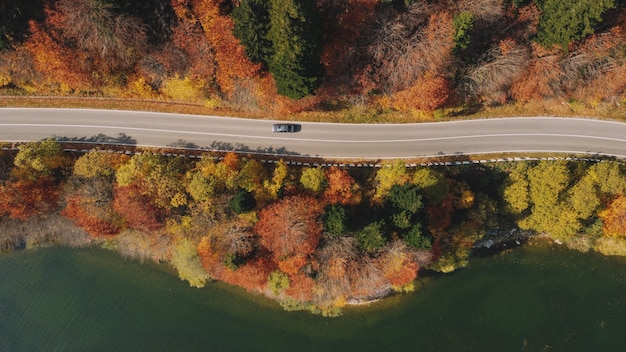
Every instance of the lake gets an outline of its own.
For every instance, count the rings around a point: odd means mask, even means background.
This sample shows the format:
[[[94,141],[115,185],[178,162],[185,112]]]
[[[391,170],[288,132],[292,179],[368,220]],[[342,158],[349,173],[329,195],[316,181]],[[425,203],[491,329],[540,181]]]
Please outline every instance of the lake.
[[[392,297],[373,305],[348,309],[339,318],[326,318],[303,312],[285,312],[274,302],[219,283],[211,283],[203,289],[191,288],[166,266],[127,260],[110,251],[99,249],[44,248],[0,255],[0,351],[352,351],[623,351],[626,343],[626,259],[579,253],[554,246],[530,246],[488,258],[473,258],[468,267],[450,274],[429,276],[420,280],[416,292]]]

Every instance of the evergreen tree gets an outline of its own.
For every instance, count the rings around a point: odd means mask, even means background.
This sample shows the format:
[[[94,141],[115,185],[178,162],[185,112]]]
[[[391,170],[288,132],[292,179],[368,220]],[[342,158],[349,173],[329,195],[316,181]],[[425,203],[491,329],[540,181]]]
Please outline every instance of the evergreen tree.
[[[423,205],[419,187],[407,183],[403,185],[394,185],[390,190],[387,199],[395,209],[402,211],[407,211],[411,214],[415,214]]]
[[[537,37],[537,41],[544,46],[549,47],[555,44],[559,45],[566,51],[570,43],[589,34],[593,34],[595,24],[602,21],[602,15],[608,9],[615,7],[615,0],[534,0],[542,12],[539,22]]]
[[[241,190],[234,195],[229,202],[229,206],[232,211],[236,214],[241,214],[250,211],[254,209],[256,205],[256,201],[252,193],[245,190]]]
[[[334,205],[330,205],[326,207],[322,216],[322,220],[324,228],[326,232],[338,237],[342,235],[346,232],[346,211],[344,207],[340,205],[336,204]]]
[[[273,53],[268,63],[269,69],[277,83],[278,93],[294,99],[298,99],[311,94],[319,85],[319,79],[322,74],[322,67],[320,63],[321,47],[320,17],[314,2],[306,0],[271,0],[269,9],[270,27],[268,37],[272,43]]]
[[[454,17],[453,21],[453,25],[455,30],[454,36],[454,40],[456,47],[457,51],[463,50],[468,48],[470,44],[471,40],[471,33],[473,29],[474,23],[474,16],[471,12],[467,11],[463,11]]]
[[[411,229],[402,235],[403,240],[411,247],[422,250],[430,250],[432,247],[432,242],[429,236],[423,234],[421,225],[419,224],[414,225]]]
[[[367,252],[374,252],[378,250],[382,249],[385,244],[385,239],[383,238],[382,229],[383,224],[377,222],[373,222],[368,225],[358,232],[356,233],[357,243],[359,248]]]
[[[267,37],[268,35],[270,22],[268,9],[269,5],[267,0],[241,0],[240,5],[234,8],[232,14],[234,25],[233,33],[241,42],[246,48],[246,53],[252,62],[263,63],[266,67],[273,51],[272,43]]]

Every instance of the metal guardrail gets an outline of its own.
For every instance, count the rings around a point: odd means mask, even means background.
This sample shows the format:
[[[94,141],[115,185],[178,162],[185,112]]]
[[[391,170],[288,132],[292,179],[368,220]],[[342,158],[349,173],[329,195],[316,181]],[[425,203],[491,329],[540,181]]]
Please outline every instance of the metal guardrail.
[[[610,160],[597,158],[569,157],[512,157],[508,158],[500,158],[454,161],[439,161],[415,163],[405,163],[406,167],[410,168],[421,167],[450,166],[456,166],[482,164],[505,162],[524,162],[529,161],[552,160],[578,161],[587,162],[605,162]],[[390,164],[359,162],[349,163],[339,162],[335,163],[331,162],[309,162],[289,160],[283,160],[288,165],[307,167],[328,167],[351,168],[377,168],[390,167]],[[64,148],[64,151],[76,153],[87,153],[93,150],[98,150],[104,152],[123,154],[130,155],[140,154],[144,151],[122,149],[118,150],[108,149],[98,149],[95,147],[90,149]],[[199,159],[203,158],[202,155],[187,153],[160,152],[161,155],[168,157],[183,157]],[[199,152],[225,153],[232,152],[238,153],[237,151],[205,150],[193,150]],[[270,159],[256,158],[261,162],[270,164],[279,162],[280,159]],[[17,151],[18,147],[1,147],[0,150],[7,151]],[[610,161],[618,162],[622,164],[626,164],[626,162],[618,159],[611,159]],[[216,160],[221,160],[224,156],[212,156]],[[188,150],[182,148],[168,147],[168,149]],[[241,154],[253,154],[248,152],[238,152]],[[298,156],[287,156],[290,158],[298,158]],[[62,141],[63,144],[73,143]],[[140,147],[144,149],[151,149],[146,147]],[[310,158],[308,157],[299,157],[302,158]]]

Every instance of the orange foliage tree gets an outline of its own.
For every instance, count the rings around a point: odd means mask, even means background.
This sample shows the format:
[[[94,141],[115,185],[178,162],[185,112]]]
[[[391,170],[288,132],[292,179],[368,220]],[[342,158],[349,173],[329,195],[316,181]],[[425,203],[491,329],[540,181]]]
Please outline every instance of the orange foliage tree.
[[[562,64],[565,75],[564,80],[564,85],[577,100],[594,102],[604,100],[620,103],[619,97],[626,91],[626,68],[621,61],[625,57],[626,53],[616,56],[624,45],[626,38],[626,31],[623,27],[626,23],[616,26],[603,33],[594,34],[577,45],[572,52],[567,55]],[[626,15],[624,15],[623,22],[626,22]]]
[[[323,202],[327,204],[341,204],[343,205],[352,204],[358,201],[358,185],[356,185],[355,180],[349,174],[347,170],[343,170],[334,166],[329,168],[326,173],[327,185],[322,197]]]
[[[349,267],[355,263],[359,255],[355,237],[344,237],[329,237],[325,238],[321,247],[315,252],[317,270],[316,281],[317,288],[316,295],[318,301],[323,302],[327,302],[332,301],[340,297],[348,297],[351,293],[350,278],[348,274]]]
[[[310,277],[306,275],[302,274],[298,274],[289,276],[289,286],[285,292],[286,295],[298,301],[303,302],[311,301],[315,290],[315,281]]]
[[[611,202],[606,209],[600,212],[599,215],[604,224],[604,234],[611,237],[617,237],[626,238],[626,196],[620,195]]]
[[[394,107],[401,111],[420,110],[431,112],[444,106],[448,101],[451,90],[450,82],[443,76],[435,76],[428,74],[423,77],[418,78],[412,86],[393,95],[393,99]]]
[[[514,99],[526,102],[532,100],[553,97],[559,94],[559,84],[562,73],[559,63],[560,59],[560,53],[551,53],[540,47],[539,44],[533,43],[533,53],[534,57],[531,62],[527,71],[517,80],[511,85],[511,95]]]
[[[76,224],[93,236],[104,236],[116,234],[121,230],[122,219],[118,213],[114,211],[112,202],[114,194],[113,187],[114,174],[119,167],[128,161],[129,157],[124,155],[93,150],[74,161],[73,174],[66,182],[63,188],[66,206],[61,215],[73,220]]]
[[[225,282],[242,287],[247,290],[253,292],[263,292],[267,284],[267,279],[270,273],[275,269],[275,265],[269,257],[257,256],[239,267],[238,267],[236,271],[229,270],[225,270],[222,278]]]
[[[217,65],[216,80],[222,91],[228,95],[233,95],[237,80],[254,77],[258,72],[260,65],[252,63],[247,57],[245,50],[233,33],[234,23],[232,19],[229,15],[229,2],[224,0],[190,0],[192,7],[198,19],[204,30],[205,34],[211,43],[215,51],[215,60]]]
[[[348,268],[347,274],[350,279],[351,289],[351,296],[358,299],[368,299],[387,292],[392,288],[387,283],[385,276],[377,262],[368,256],[361,258],[359,261],[351,262]]]
[[[260,237],[261,244],[269,250],[274,259],[278,263],[292,273],[296,272],[307,262],[295,258],[307,258],[316,248],[321,235],[321,226],[319,219],[322,209],[318,201],[311,197],[303,196],[293,196],[284,198],[262,210],[259,214],[259,220],[256,224],[254,230]]]
[[[204,80],[208,83],[214,83],[216,72],[214,53],[214,49],[211,42],[206,37],[200,24],[194,21],[180,17],[179,22],[173,29],[172,40],[175,47],[181,50],[186,54],[185,58],[189,60],[187,69],[190,78],[196,81]],[[185,70],[176,69],[175,62],[164,65],[173,73],[181,73]],[[180,16],[191,16],[186,14],[188,10],[186,8],[180,11]],[[165,58],[158,61],[163,62]]]
[[[81,70],[81,66],[76,55],[72,51],[55,41],[45,30],[45,26],[34,21],[29,21],[31,35],[25,44],[26,48],[32,53],[37,71],[43,75],[47,84],[53,86],[65,85],[67,88],[60,89],[79,89],[89,87],[90,78],[86,73]]]

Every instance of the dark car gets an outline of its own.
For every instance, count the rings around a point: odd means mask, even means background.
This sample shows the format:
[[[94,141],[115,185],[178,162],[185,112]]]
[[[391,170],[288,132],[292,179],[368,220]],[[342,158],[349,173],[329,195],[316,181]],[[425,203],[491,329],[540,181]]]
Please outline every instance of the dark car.
[[[287,132],[285,133],[297,132],[298,128],[298,125],[294,124],[283,123],[279,123],[277,124],[273,124],[273,125],[272,129],[274,133],[280,133]]]

